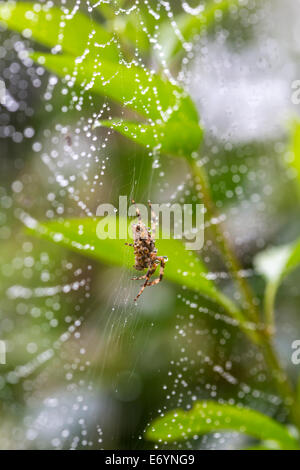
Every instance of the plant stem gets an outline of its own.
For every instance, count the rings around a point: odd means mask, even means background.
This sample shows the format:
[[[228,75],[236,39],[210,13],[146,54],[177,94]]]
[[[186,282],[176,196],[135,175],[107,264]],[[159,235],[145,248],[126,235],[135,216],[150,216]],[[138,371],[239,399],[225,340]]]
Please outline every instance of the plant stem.
[[[296,396],[285,372],[282,368],[276,353],[269,333],[271,331],[261,325],[259,311],[253,300],[254,296],[251,288],[246,280],[241,275],[241,266],[232,249],[220,222],[220,216],[212,198],[210,187],[206,173],[203,167],[198,167],[195,161],[192,165],[195,178],[201,184],[202,199],[205,206],[212,219],[216,240],[228,265],[230,271],[237,282],[246,302],[245,307],[249,309],[249,320],[255,323],[257,334],[253,335],[246,331],[243,314],[236,315],[236,306],[233,312],[240,322],[243,330],[247,333],[251,340],[261,347],[267,365],[271,370],[271,374],[276,384],[277,390],[282,397],[285,405],[289,411],[290,417],[293,423],[300,429],[300,408]],[[274,293],[272,288],[267,300],[267,309],[268,327],[274,324],[273,317],[273,303]],[[233,305],[224,305],[229,312]]]
[[[274,334],[275,330],[274,308],[275,298],[278,287],[278,282],[273,281],[275,282],[268,282],[266,286],[264,297],[264,311],[266,324],[270,335]]]
[[[250,339],[254,344],[260,344],[261,338],[257,329],[256,323],[249,321],[245,316],[243,311],[239,309],[236,305],[231,299],[224,295],[220,292],[214,295],[217,295],[219,304],[223,306],[224,308],[237,323],[237,324],[244,332]]]
[[[225,230],[223,230],[223,225],[220,221],[220,215],[213,201],[206,173],[203,167],[196,166],[196,162],[192,164],[195,177],[199,180],[204,204],[208,212],[212,218],[212,226],[216,236],[216,240],[228,264],[228,268],[233,275],[238,284],[246,302],[245,310],[249,310],[250,320],[255,321],[257,324],[259,321],[259,314],[253,300],[254,295],[249,285],[241,273],[242,268],[230,245],[230,243],[226,236]]]

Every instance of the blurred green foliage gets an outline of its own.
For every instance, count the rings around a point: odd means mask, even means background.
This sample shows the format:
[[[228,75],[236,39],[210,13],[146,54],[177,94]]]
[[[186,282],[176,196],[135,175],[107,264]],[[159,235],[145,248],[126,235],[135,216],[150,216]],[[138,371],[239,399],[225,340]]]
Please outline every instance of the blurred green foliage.
[[[17,313],[12,325],[6,322],[8,343],[20,345],[11,354],[11,363],[16,366],[9,385],[1,390],[3,403],[16,404],[13,417],[9,405],[2,405],[2,410],[11,426],[36,405],[35,400],[46,398],[41,385],[51,378],[54,390],[61,388],[66,371],[74,369],[74,374],[87,373],[104,393],[103,404],[108,403],[117,415],[107,418],[108,438],[104,445],[128,448],[139,445],[139,438],[132,442],[131,435],[138,429],[141,435],[149,421],[146,417],[155,415],[163,399],[160,392],[152,393],[162,384],[157,372],[166,377],[170,367],[165,357],[176,363],[179,374],[182,369],[182,353],[168,348],[174,341],[172,328],[186,327],[186,305],[194,305],[209,316],[193,319],[190,344],[183,343],[192,357],[198,354],[199,331],[213,332],[202,346],[202,355],[210,358],[212,364],[226,363],[231,354],[236,360],[236,373],[240,382],[256,380],[247,376],[248,365],[259,353],[249,353],[244,365],[239,358],[244,338],[227,320],[226,311],[248,331],[247,312],[237,294],[232,301],[234,290],[231,282],[212,281],[207,278],[209,267],[214,271],[225,268],[217,248],[208,248],[201,259],[195,255],[187,257],[182,244],[175,240],[158,242],[159,252],[169,258],[165,277],[180,287],[162,286],[162,294],[145,294],[145,303],[142,307],[143,322],[138,322],[124,300],[125,292],[117,294],[117,311],[113,310],[107,320],[107,305],[112,304],[113,284],[117,279],[116,290],[120,288],[120,274],[125,279],[125,271],[115,270],[114,265],[130,267],[122,240],[99,241],[96,237],[97,220],[90,218],[73,219],[72,203],[65,203],[68,194],[62,188],[57,198],[66,204],[63,219],[38,224],[35,231],[39,236],[56,243],[52,245],[44,241],[28,242],[28,237],[11,221],[5,220],[17,234],[15,239],[7,241],[5,253],[1,257],[4,281],[2,285],[3,311],[14,311],[16,289],[28,278],[30,298],[17,304]],[[114,202],[122,191],[130,192],[133,185],[136,197],[145,199],[147,185],[152,171],[147,150],[185,157],[181,161],[164,154],[161,171],[167,170],[167,180],[174,185],[178,175],[190,175],[191,184],[186,199],[195,201],[196,192],[192,171],[194,161],[193,154],[202,142],[203,134],[195,104],[185,91],[166,76],[163,64],[157,62],[153,72],[151,63],[156,56],[149,39],[158,24],[162,34],[165,56],[169,66],[175,68],[188,46],[170,31],[170,20],[165,13],[158,20],[143,7],[134,15],[117,15],[105,4],[98,8],[99,17],[77,12],[67,24],[62,35],[58,33],[63,14],[61,9],[53,7],[48,13],[30,3],[0,4],[0,17],[8,27],[21,33],[29,29],[32,39],[53,52],[30,52],[29,57],[61,77],[71,76],[78,94],[93,95],[93,102],[84,104],[81,114],[88,119],[102,100],[111,99],[119,105],[111,104],[114,113],[122,118],[95,120],[93,126],[110,127],[132,141],[116,136],[111,150],[113,157],[106,188]],[[261,446],[268,449],[276,444],[279,448],[298,448],[298,442],[283,425],[254,410],[199,401],[191,411],[179,410],[174,424],[174,410],[155,421],[146,434],[151,441],[166,442],[196,435],[227,430],[238,431],[264,441]],[[265,143],[261,148],[253,142],[222,152],[208,163],[213,199],[223,208],[240,200],[232,176],[242,159],[260,175],[265,153],[272,153],[273,143]],[[59,343],[52,363],[44,373],[34,368],[35,377],[21,386],[25,371],[18,366],[30,360],[32,353],[23,351],[30,340],[38,351],[53,347],[69,325],[88,316],[82,332],[82,344],[89,344],[84,361],[76,361],[78,352],[74,338],[67,345]],[[219,23],[226,13],[236,15],[238,2],[221,1],[216,6],[213,2],[199,15],[179,15],[176,22],[185,41],[191,41]],[[22,177],[29,187],[26,201],[20,200],[19,204],[42,221],[47,206],[40,196],[49,181],[33,158],[23,172]],[[272,260],[272,300],[268,301],[270,287],[266,287],[267,311],[266,320],[274,327],[274,299],[280,281],[299,264],[298,243],[280,248],[282,264]],[[218,380],[207,362],[199,373],[199,365],[191,361],[188,372],[189,390],[196,390],[197,398],[205,397],[207,383]],[[38,297],[35,286],[40,284],[43,264],[47,264],[47,282],[70,289],[73,294],[63,299],[60,292],[47,299]],[[269,262],[261,253],[258,258],[256,276],[252,282],[256,298],[262,300],[264,265]],[[52,100],[54,107],[53,121],[69,122],[77,117],[76,110],[64,117],[56,110],[63,108],[64,98],[59,92]],[[80,279],[87,279],[91,270],[97,273],[92,282],[92,292],[83,297],[79,287],[86,288],[85,284],[75,283],[72,273],[77,272]],[[235,394],[235,388],[225,381],[220,387],[225,400]],[[284,404],[275,402],[280,421],[290,422]],[[98,269],[96,263],[84,259],[81,254],[112,265],[111,270]],[[137,63],[133,53],[137,42],[146,63]],[[242,173],[239,183],[246,193],[250,170]],[[34,125],[41,133],[46,119],[42,110]],[[283,218],[291,201],[280,197]],[[248,406],[256,407],[255,393],[244,400]],[[281,160],[271,167],[277,177],[281,175]],[[263,375],[272,371],[266,371],[262,359],[260,364],[253,366]],[[272,389],[271,380],[262,382],[266,396]],[[252,268],[252,255],[246,251],[245,257]],[[34,261],[33,266],[25,253],[27,248]],[[222,335],[229,338],[220,349]],[[298,146],[296,131],[294,145],[295,156]],[[147,33],[139,26],[142,17]],[[99,202],[96,196],[91,205],[95,208]],[[218,325],[225,317],[226,328]],[[62,50],[53,50],[59,41]],[[282,186],[290,184],[283,177]],[[182,406],[189,400],[180,398]],[[39,391],[32,401],[33,390]],[[136,173],[132,181],[132,167]],[[159,324],[153,325],[159,315]],[[92,166],[91,173],[99,170]],[[84,55],[88,47],[88,60]],[[252,248],[256,253],[261,247]],[[12,279],[15,290],[11,290]],[[21,246],[20,253],[15,248]]]

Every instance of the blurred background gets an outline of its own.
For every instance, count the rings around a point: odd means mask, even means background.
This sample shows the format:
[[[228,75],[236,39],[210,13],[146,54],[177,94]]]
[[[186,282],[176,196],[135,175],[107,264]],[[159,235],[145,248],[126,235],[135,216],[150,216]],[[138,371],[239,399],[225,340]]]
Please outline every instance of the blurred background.
[[[54,244],[34,238],[25,232],[24,219],[29,216],[38,220],[92,216],[100,203],[118,204],[119,194],[140,201],[193,203],[197,192],[188,165],[178,158],[154,156],[138,145],[107,129],[88,130],[87,122],[102,109],[109,115],[117,115],[118,106],[103,98],[83,93],[79,109],[64,82],[42,67],[25,60],[24,50],[36,47],[35,43],[0,24],[0,79],[5,83],[6,95],[0,107],[0,339],[6,341],[7,363],[0,366],[0,449],[142,449],[155,447],[142,436],[147,425],[162,412],[180,406],[190,407],[195,400],[206,398],[237,400],[284,421],[286,417],[272,386],[262,356],[211,302],[199,295],[165,281],[153,290],[146,289],[137,306],[132,303],[137,289],[128,270],[97,263]],[[292,101],[292,83],[300,78],[300,1],[248,0],[238,13],[216,23],[209,33],[195,38],[192,48],[174,64],[171,73],[188,91],[196,102],[206,137],[199,151],[210,177],[214,199],[223,215],[233,244],[259,299],[263,296],[264,282],[253,270],[253,256],[269,246],[287,243],[299,237],[299,180],[289,164],[293,134],[292,123],[299,114],[299,106]],[[280,288],[276,304],[277,344],[282,360],[295,383],[300,368],[291,363],[291,343],[299,338],[300,274],[296,271]],[[212,243],[208,225],[202,256],[220,289],[238,300],[234,285],[223,264],[219,253]],[[227,433],[184,442],[175,446],[186,448],[236,448],[245,437]],[[170,3],[173,14],[195,14],[195,10],[206,1],[176,1]],[[137,52],[147,65],[160,69],[155,50],[146,55],[138,46]],[[77,2],[57,0],[51,4],[72,8]],[[74,199],[63,179],[70,179],[78,197]],[[87,13],[91,2],[81,1],[80,9]],[[155,12],[161,2],[149,2]],[[92,12],[101,23],[101,10]],[[118,12],[116,2],[111,1],[112,12]]]

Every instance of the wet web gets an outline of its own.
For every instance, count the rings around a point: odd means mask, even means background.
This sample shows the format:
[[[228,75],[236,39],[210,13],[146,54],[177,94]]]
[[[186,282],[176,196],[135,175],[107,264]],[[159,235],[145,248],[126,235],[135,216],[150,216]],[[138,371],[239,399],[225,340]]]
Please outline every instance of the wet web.
[[[242,403],[270,414],[279,413],[281,400],[266,387],[267,374],[261,355],[243,336],[229,316],[212,302],[182,286],[174,286],[166,281],[146,291],[136,306],[133,301],[138,289],[128,269],[103,265],[48,242],[30,237],[23,229],[42,219],[94,217],[99,203],[117,203],[119,194],[144,201],[184,203],[194,201],[199,192],[188,167],[183,161],[161,156],[159,150],[145,150],[109,129],[93,129],[97,119],[127,115],[111,100],[93,94],[93,82],[73,87],[74,75],[60,79],[40,65],[35,65],[25,52],[36,47],[29,37],[2,29],[1,72],[7,84],[7,99],[1,110],[1,136],[5,154],[2,165],[0,193],[1,279],[1,298],[0,337],[6,340],[8,362],[0,376],[3,427],[0,433],[0,448],[150,448],[142,433],[151,421],[160,414],[177,407],[191,408],[196,400],[207,399]],[[268,238],[285,219],[273,220],[277,205],[271,176],[280,170],[269,163],[268,152],[284,153],[283,132],[278,138],[279,118],[268,119],[278,111],[289,112],[285,97],[290,72],[286,71],[270,86],[270,77],[279,67],[283,52],[271,36],[271,16],[267,3],[257,11],[253,2],[238,18],[236,36],[232,38],[225,23],[218,22],[211,35],[203,34],[190,42],[184,41],[176,20],[178,14],[197,16],[206,2],[133,1],[120,7],[116,1],[78,1],[55,3],[66,16],[57,37],[63,38],[65,24],[83,10],[89,18],[101,19],[100,7],[109,6],[113,14],[109,21],[122,21],[148,14],[155,23],[153,31],[143,28],[151,46],[148,59],[138,40],[130,45],[133,58],[126,64],[145,64],[186,89],[195,100],[206,134],[204,146],[197,158],[210,174],[221,215],[215,223],[226,223],[246,266],[240,274],[255,281],[255,275],[247,256],[264,247]],[[234,284],[209,236],[212,220],[206,219],[206,239],[201,254],[209,269],[207,276],[229,295],[239,300]],[[159,26],[162,16],[167,18],[184,51],[177,67],[169,67],[164,57]],[[178,448],[218,448],[239,443],[243,439],[239,434],[217,434],[175,443]],[[36,2],[36,8],[52,8],[51,2]],[[258,54],[255,48],[260,39],[266,45]],[[90,43],[79,59],[88,60]],[[245,39],[242,34],[245,29],[254,36]],[[94,33],[91,27],[89,40],[92,45]],[[115,35],[115,45],[124,47]],[[288,178],[283,176],[282,185],[286,185]],[[236,82],[243,81],[237,90]]]

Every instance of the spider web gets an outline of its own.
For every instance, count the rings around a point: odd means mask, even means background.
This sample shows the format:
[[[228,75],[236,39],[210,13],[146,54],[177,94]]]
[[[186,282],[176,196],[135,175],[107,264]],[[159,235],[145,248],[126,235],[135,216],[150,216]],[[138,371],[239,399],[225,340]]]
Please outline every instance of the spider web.
[[[8,363],[0,377],[0,388],[4,425],[0,434],[0,448],[150,448],[152,444],[144,440],[143,432],[154,417],[177,407],[191,408],[195,401],[208,398],[220,401],[239,402],[282,418],[281,401],[269,387],[262,357],[237,328],[230,317],[211,301],[182,287],[165,282],[145,291],[137,305],[132,302],[138,289],[127,269],[101,265],[49,243],[32,239],[23,230],[37,221],[95,216],[98,205],[105,202],[117,205],[119,195],[127,195],[129,200],[185,203],[197,200],[199,191],[185,162],[144,149],[107,129],[93,129],[96,119],[127,115],[110,100],[93,95],[93,82],[74,89],[71,76],[62,80],[27,58],[26,50],[34,45],[23,36],[3,30],[2,67],[1,72],[7,83],[7,99],[1,115],[1,136],[6,157],[1,164],[1,195],[0,233],[4,248],[1,253],[1,336],[6,340]],[[278,3],[271,10],[267,1],[258,8],[254,2],[243,2],[247,8],[232,12],[235,27],[220,20],[209,34],[201,34],[188,44],[182,36],[177,19],[180,14],[196,16],[205,8],[205,2],[129,1],[122,6],[116,1],[62,1],[35,3],[41,6],[59,6],[69,22],[81,11],[101,21],[101,7],[110,7],[112,14],[109,21],[119,23],[149,16],[154,22],[153,32],[141,24],[151,46],[148,60],[138,37],[130,46],[134,63],[146,65],[187,90],[196,103],[206,135],[198,159],[210,175],[215,198],[225,224],[245,265],[242,275],[257,283],[250,261],[253,253],[262,249],[286,221],[284,211],[278,214],[280,188],[287,188],[289,178],[280,165],[269,158],[274,151],[278,158],[285,152],[283,120],[292,111],[287,99],[287,89],[296,67],[291,44],[287,38],[282,46],[272,26],[283,7]],[[211,220],[207,219],[205,244],[201,254],[209,269],[207,276],[221,289],[238,301],[238,293],[210,236]],[[217,448],[238,446],[243,438],[229,433],[211,435],[176,443],[177,448]],[[172,33],[179,39],[184,53],[176,67],[169,67],[164,56],[165,43],[159,29],[162,16],[168,20]],[[287,56],[291,65],[280,73]],[[278,179],[276,195],[272,181]],[[89,57],[88,43],[83,60]],[[91,21],[90,43],[94,34]],[[64,25],[57,35],[63,37]],[[116,45],[124,47],[115,36]],[[294,14],[294,28],[298,24]]]

